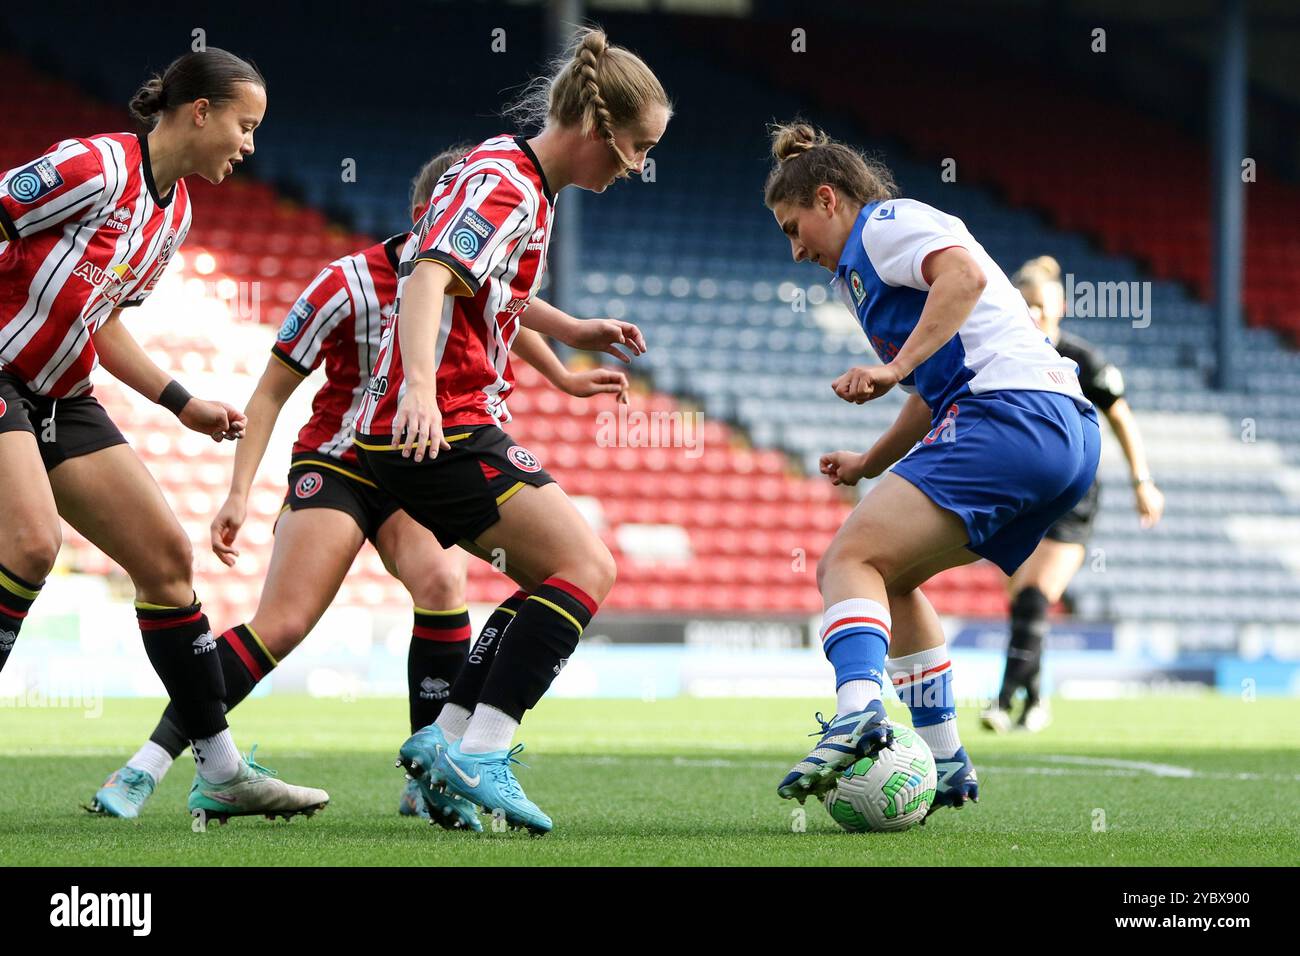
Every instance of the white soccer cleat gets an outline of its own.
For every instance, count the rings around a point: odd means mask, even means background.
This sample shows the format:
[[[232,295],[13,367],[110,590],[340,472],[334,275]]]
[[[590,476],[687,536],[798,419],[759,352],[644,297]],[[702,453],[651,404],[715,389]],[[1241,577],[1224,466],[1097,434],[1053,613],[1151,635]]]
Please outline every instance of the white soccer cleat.
[[[980,714],[980,722],[985,728],[999,734],[1006,734],[1011,730],[1012,722],[1010,714],[994,703]]]
[[[329,801],[328,793],[322,789],[292,785],[278,779],[275,772],[256,763],[251,756],[243,762],[236,777],[222,784],[211,783],[196,775],[187,804],[192,815],[202,814],[208,818],[223,822],[230,817],[264,815],[269,819],[279,816],[287,819],[298,814],[310,816],[327,805]]]
[[[1051,715],[1050,710],[1046,704],[1040,701],[1027,706],[1021,717],[1020,725],[1023,730],[1032,733],[1038,733],[1047,727],[1051,722]]]

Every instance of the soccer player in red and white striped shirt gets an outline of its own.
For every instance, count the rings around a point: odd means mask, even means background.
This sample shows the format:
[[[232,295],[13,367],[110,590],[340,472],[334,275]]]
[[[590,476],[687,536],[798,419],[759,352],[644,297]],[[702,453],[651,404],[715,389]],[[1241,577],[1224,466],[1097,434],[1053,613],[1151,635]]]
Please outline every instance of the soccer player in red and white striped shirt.
[[[242,437],[246,419],[229,404],[192,398],[147,356],[118,319],[122,309],[144,302],[188,230],[191,209],[183,177],[192,173],[219,184],[253,148],[253,133],[266,109],[265,81],[252,65],[223,50],[211,49],[182,56],[135,94],[131,111],[152,130],[147,134],[106,134],[61,141],[39,158],[0,177],[0,488],[0,659],[3,663],[61,545],[60,515],[128,572],[136,588],[136,610],[148,656],[174,703],[193,746],[199,774],[190,809],[215,809],[222,814],[310,812],[329,801],[325,791],[289,786],[239,756],[226,725],[215,641],[192,586],[191,545],[151,476],[90,392],[89,375],[98,362],[123,382],[177,414],[183,424],[218,441]]]
[[[508,349],[521,323],[580,348],[613,349],[620,341],[639,353],[645,345],[634,325],[612,322],[584,323],[533,299],[540,287],[557,190],[571,184],[598,192],[641,164],[665,130],[672,109],[656,76],[634,53],[608,45],[603,31],[585,29],[547,86],[543,130],[532,138],[501,136],[483,142],[445,176],[404,252],[397,315],[387,332],[357,418],[356,446],[379,484],[445,545],[460,543],[479,557],[504,556],[507,571],[528,593],[503,638],[474,651],[437,720],[404,743],[398,760],[425,786],[444,787],[517,826],[542,834],[553,827],[550,818],[525,796],[511,770],[511,743],[524,713],[534,707],[576,648],[580,635],[613,584],[615,566],[609,551],[535,457],[499,427],[510,419],[504,403],[510,388]]]
[[[369,477],[352,447],[351,423],[379,347],[382,325],[391,316],[396,297],[398,252],[409,236],[405,232],[328,264],[304,291],[282,323],[265,370],[247,406],[248,429],[236,452],[229,496],[212,522],[212,549],[228,567],[239,556],[234,542],[246,519],[248,495],[283,405],[309,374],[323,363],[327,377],[313,400],[313,413],[294,443],[285,505],[276,523],[273,553],[257,610],[252,619],[227,630],[218,638],[227,712],[248,696],[257,684],[305,638],[334,599],[366,539],[371,540],[388,570],[409,590],[415,606],[407,671],[412,732],[434,721],[465,662],[470,644],[470,619],[465,603],[465,554],[457,548],[444,550],[431,533],[400,510],[400,505]],[[112,816],[134,818],[176,758],[190,745],[170,705],[148,740],[97,792],[91,807]],[[513,347],[561,389],[578,397],[627,389],[627,378],[612,368],[569,373],[538,333],[525,330]],[[407,782],[399,808],[403,815],[420,815],[450,829],[482,829],[472,806],[432,790],[426,800],[414,780]],[[428,161],[412,185],[413,219],[424,212],[437,179],[470,149],[462,144]],[[493,613],[500,619],[513,613],[520,600],[512,597]]]

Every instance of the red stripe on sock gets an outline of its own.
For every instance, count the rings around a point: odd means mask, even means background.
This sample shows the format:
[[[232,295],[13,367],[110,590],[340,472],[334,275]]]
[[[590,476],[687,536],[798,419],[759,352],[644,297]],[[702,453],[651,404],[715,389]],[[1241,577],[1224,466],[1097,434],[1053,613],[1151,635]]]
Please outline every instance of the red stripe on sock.
[[[864,623],[877,626],[882,629],[887,637],[891,636],[889,627],[884,622],[874,618],[866,617],[852,617],[839,619],[823,630],[823,638],[833,630],[847,624]]]
[[[139,626],[142,631],[151,631],[171,628],[195,622],[203,616],[201,610],[183,618],[155,619],[138,619]]]
[[[468,641],[471,636],[471,627],[467,624],[459,627],[439,629],[418,625],[413,627],[413,637],[421,639],[442,642],[449,642]]]
[[[221,635],[221,638],[225,640],[234,651],[256,682],[260,682],[265,675],[258,663],[255,656],[246,647],[235,631],[231,629]]]
[[[893,683],[896,687],[905,684],[929,678],[950,668],[952,663],[949,660],[922,671],[918,674],[908,674],[900,675],[894,678]]]
[[[550,577],[543,582],[543,586],[552,586],[564,592],[578,601],[585,607],[590,615],[594,616],[598,608],[598,603],[579,587],[556,577]]]
[[[4,604],[0,604],[0,614],[4,614],[15,619],[20,620],[24,619],[28,615],[28,611],[20,611],[10,608]]]

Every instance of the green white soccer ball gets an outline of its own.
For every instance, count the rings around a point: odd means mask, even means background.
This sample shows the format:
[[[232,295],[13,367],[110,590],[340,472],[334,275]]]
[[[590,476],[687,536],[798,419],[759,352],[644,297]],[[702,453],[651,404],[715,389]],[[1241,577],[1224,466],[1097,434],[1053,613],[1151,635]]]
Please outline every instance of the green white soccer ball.
[[[824,796],[824,803],[832,818],[849,832],[885,832],[905,830],[924,819],[935,796],[937,780],[934,758],[927,744],[912,729],[896,726],[894,748],[880,751],[875,757],[862,758],[842,773],[835,787]]]

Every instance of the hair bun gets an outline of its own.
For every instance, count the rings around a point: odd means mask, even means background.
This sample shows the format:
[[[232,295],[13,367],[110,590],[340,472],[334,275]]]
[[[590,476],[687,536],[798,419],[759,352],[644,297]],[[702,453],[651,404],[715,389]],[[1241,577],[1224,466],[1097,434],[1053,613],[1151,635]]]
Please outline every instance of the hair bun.
[[[1032,265],[1053,281],[1061,281],[1062,271],[1060,265],[1055,258],[1049,255],[1042,255],[1031,261]]]
[[[825,134],[806,123],[796,121],[791,123],[771,126],[772,154],[778,163],[783,163],[829,141]]]
[[[151,122],[151,118],[162,111],[165,107],[166,99],[162,78],[156,75],[145,82],[132,98],[129,104],[129,110],[135,118],[147,124]]]

